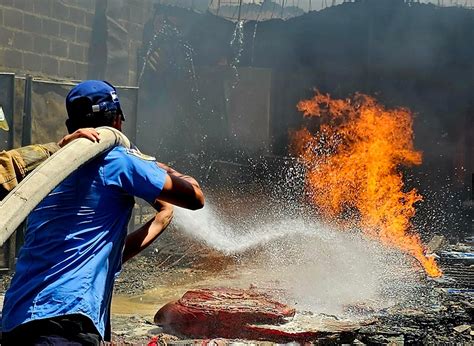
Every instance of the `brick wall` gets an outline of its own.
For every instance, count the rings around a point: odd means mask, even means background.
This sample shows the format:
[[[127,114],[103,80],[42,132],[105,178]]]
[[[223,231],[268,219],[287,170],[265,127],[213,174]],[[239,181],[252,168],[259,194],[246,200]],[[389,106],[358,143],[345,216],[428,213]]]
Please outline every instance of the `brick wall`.
[[[35,76],[64,79],[82,80],[87,78],[88,64],[88,52],[95,9],[96,0],[0,0],[0,71],[13,72],[20,74],[30,73]],[[120,81],[135,86],[136,76],[136,55],[137,49],[141,44],[143,25],[151,11],[151,0],[109,0],[107,14],[119,23],[125,30],[127,39],[124,45],[128,55],[128,71],[120,71]],[[109,71],[111,76],[119,74]]]

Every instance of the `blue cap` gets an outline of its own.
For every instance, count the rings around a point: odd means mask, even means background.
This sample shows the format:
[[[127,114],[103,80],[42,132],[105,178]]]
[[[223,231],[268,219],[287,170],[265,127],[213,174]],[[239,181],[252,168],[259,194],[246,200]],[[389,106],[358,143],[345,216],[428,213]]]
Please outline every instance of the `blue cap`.
[[[66,107],[69,118],[80,117],[92,114],[100,115],[109,112],[116,112],[121,115],[123,121],[124,119],[125,121],[115,87],[106,81],[93,80],[89,80],[80,83],[72,89],[71,89],[66,98]]]

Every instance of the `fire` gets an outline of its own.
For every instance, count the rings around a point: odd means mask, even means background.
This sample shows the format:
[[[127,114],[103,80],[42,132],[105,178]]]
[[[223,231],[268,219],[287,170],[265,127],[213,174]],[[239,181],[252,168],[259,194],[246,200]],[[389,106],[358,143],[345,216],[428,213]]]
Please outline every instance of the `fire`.
[[[297,108],[307,117],[320,117],[322,123],[314,134],[307,127],[293,133],[293,149],[300,157],[307,168],[306,183],[308,195],[324,217],[333,218],[353,218],[357,215],[357,221],[364,232],[388,245],[396,247],[410,254],[420,262],[429,276],[436,277],[440,276],[441,272],[433,258],[425,256],[425,249],[419,236],[415,232],[410,220],[415,214],[415,203],[421,201],[422,197],[415,188],[405,193],[402,173],[397,170],[400,165],[406,166],[419,165],[422,159],[421,152],[415,150],[413,144],[412,115],[407,108],[387,109],[370,96],[357,94],[350,98],[342,100],[333,99],[329,96],[317,92],[312,99],[299,102]]]

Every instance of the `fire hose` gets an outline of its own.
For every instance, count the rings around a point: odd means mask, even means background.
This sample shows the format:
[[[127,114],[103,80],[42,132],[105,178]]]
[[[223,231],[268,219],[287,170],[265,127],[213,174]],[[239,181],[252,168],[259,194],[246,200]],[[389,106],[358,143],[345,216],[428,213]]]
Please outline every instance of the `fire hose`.
[[[129,148],[130,142],[127,137],[117,130],[109,127],[96,128],[100,135],[100,142],[93,142],[84,138],[80,138],[75,140],[61,149],[46,160],[17,185],[0,203],[0,247],[8,239],[36,206],[58,185],[74,171],[94,158],[112,148],[119,145]]]

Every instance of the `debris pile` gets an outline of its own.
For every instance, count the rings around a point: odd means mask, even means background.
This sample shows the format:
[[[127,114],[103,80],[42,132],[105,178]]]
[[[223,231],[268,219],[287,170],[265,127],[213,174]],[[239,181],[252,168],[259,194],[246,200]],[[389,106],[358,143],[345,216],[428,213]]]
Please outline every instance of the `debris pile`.
[[[228,288],[215,288],[193,290],[186,292],[181,299],[168,303],[158,311],[154,318],[154,322],[166,331],[192,338],[207,338],[218,337],[233,338],[262,339],[260,329],[255,329],[254,324],[268,324],[275,325],[285,323],[287,318],[294,317],[295,309],[271,299],[267,296],[251,289],[247,290]]]
[[[366,344],[407,343],[468,343],[473,340],[474,332],[472,325],[474,314],[474,293],[470,291],[450,293],[445,289],[437,287],[438,283],[432,282],[432,296],[420,306],[414,307],[396,305],[362,321],[352,321],[333,316],[303,312],[295,313],[294,309],[271,300],[267,297],[252,290],[222,289],[206,289],[189,291],[179,300],[165,305],[155,316],[155,323],[161,326],[166,333],[171,333],[185,339],[200,339],[219,338],[257,340],[264,340],[276,342],[324,342]]]
[[[377,322],[372,325],[360,328],[357,333],[357,339],[363,343],[374,344],[372,343],[383,344],[392,342],[401,343],[417,343],[421,344],[430,343],[467,343],[472,342],[473,338],[472,324],[474,316],[474,292],[466,292],[451,294],[443,289],[433,287],[434,293],[438,294],[437,302],[431,305],[427,304],[423,307],[412,308],[396,306],[388,310],[383,314],[379,316]]]
[[[437,247],[431,242],[431,254],[438,258],[442,269],[446,274],[441,278],[431,279],[427,278],[419,293],[416,301],[401,302],[381,310],[353,309],[340,316],[335,316],[304,311],[299,311],[278,302],[253,288],[245,290],[226,288],[212,289],[202,289],[189,291],[180,299],[164,306],[155,316],[155,323],[161,327],[160,331],[176,335],[181,339],[203,339],[218,338],[272,341],[282,343],[291,341],[365,344],[410,343],[468,343],[474,341],[474,296],[472,268],[472,246],[468,244],[448,245],[442,238]]]
[[[449,245],[443,248],[443,250],[439,252],[440,262],[443,264],[445,277],[450,283],[452,288],[465,288],[474,289],[474,246],[467,244],[459,243],[455,245]]]
[[[364,343],[388,343],[392,342],[403,343],[455,343],[468,344],[474,340],[474,330],[473,326],[474,316],[474,249],[471,242],[452,244],[448,244],[443,236],[434,236],[428,247],[433,255],[436,256],[444,274],[442,278],[430,280],[418,302],[413,302],[408,306],[396,305],[378,314],[377,322],[372,325],[363,327],[357,332],[357,339]]]

